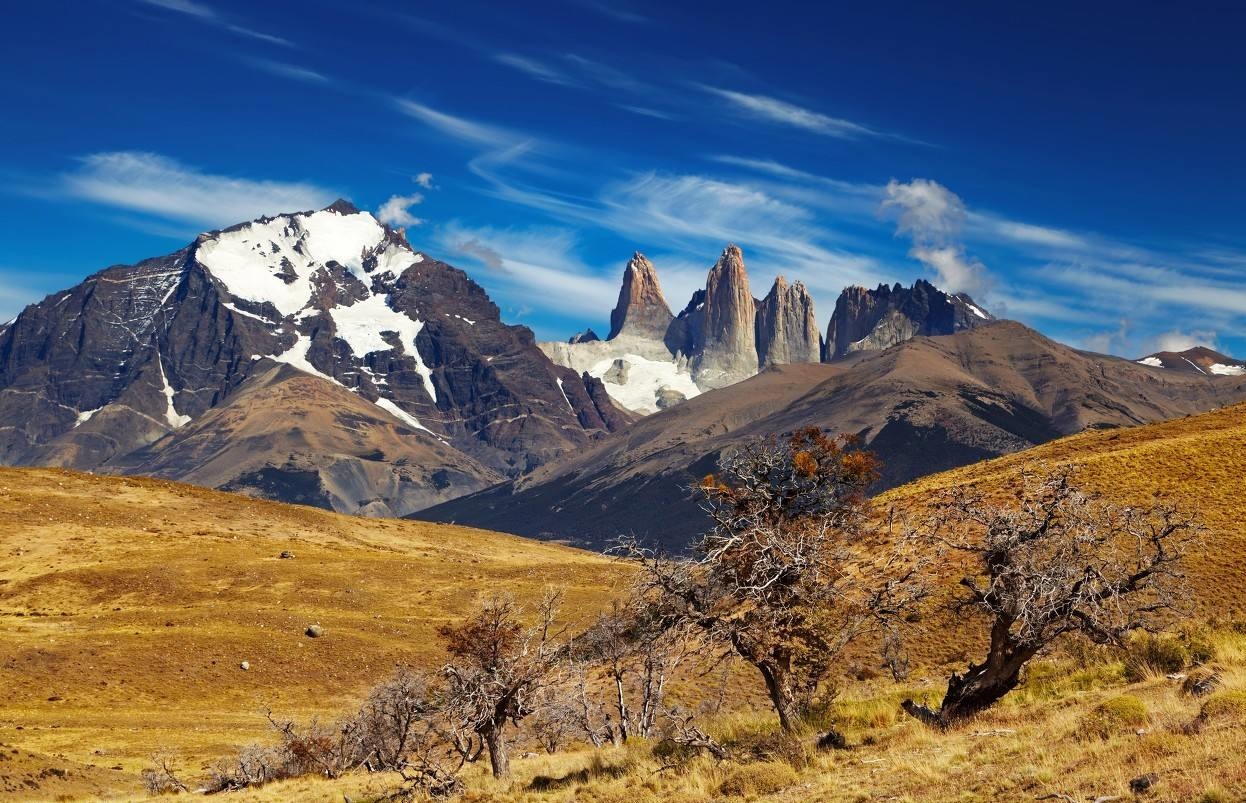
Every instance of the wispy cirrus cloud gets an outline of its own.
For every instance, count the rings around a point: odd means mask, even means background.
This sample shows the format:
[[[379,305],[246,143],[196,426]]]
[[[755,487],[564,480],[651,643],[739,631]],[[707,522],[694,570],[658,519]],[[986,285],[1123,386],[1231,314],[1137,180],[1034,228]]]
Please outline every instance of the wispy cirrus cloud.
[[[280,77],[315,85],[329,85],[335,83],[334,79],[314,70],[286,62],[259,58],[243,58],[244,62],[267,73]]]
[[[548,83],[565,86],[580,86],[578,82],[564,72],[552,66],[534,58],[511,52],[503,52],[495,55],[494,59],[500,63],[520,71],[538,80]]]
[[[241,36],[288,48],[294,48],[294,43],[285,38],[253,29],[237,23],[224,16],[211,6],[196,0],[136,0],[136,2],[194,18],[201,22]]]
[[[312,183],[265,180],[209,173],[159,154],[134,151],[94,153],[82,158],[77,169],[60,177],[59,192],[68,197],[199,226],[216,227],[273,214],[319,208],[328,205],[337,197],[336,193]]]
[[[606,2],[602,0],[569,0],[572,4],[589,10],[615,21],[633,24],[642,24],[652,22],[649,18],[635,11],[620,3]]]
[[[727,102],[735,110],[753,118],[830,137],[848,140],[892,136],[850,120],[834,117],[767,95],[746,93],[698,83],[698,88]]]
[[[395,98],[393,102],[399,111],[442,133],[474,145],[496,148],[504,148],[513,147],[529,140],[505,128],[440,111],[429,106],[406,98]]]

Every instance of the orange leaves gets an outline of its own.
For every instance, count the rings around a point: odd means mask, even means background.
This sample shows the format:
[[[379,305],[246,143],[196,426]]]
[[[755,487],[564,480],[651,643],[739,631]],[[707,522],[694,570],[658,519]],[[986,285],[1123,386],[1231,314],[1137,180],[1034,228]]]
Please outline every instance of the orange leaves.
[[[818,471],[818,462],[811,452],[805,450],[796,452],[792,459],[793,466],[799,475],[808,478],[812,478]]]

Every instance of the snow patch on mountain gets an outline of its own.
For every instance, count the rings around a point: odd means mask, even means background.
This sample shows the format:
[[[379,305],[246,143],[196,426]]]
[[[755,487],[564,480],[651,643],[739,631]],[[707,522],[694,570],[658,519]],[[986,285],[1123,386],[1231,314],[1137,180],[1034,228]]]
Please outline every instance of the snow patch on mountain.
[[[380,398],[376,401],[376,405],[413,428],[427,432],[435,436],[437,435],[420,423],[416,418],[400,408],[390,399]]]
[[[1216,363],[1209,366],[1208,371],[1212,374],[1226,376],[1239,376],[1246,375],[1246,366],[1238,365],[1229,365]]]
[[[1165,366],[1162,360],[1154,356],[1150,356],[1136,361],[1137,363],[1151,367],[1161,368]]]
[[[437,392],[431,378],[431,371],[420,356],[415,340],[424,325],[423,321],[416,320],[389,307],[388,296],[374,295],[347,306],[335,306],[329,312],[337,327],[337,336],[346,342],[356,356],[361,358],[370,353],[390,350],[394,347],[381,336],[385,332],[396,333],[406,354],[414,359],[416,368],[430,397],[437,402]]]
[[[174,399],[176,392],[169,383],[163,365],[163,359],[157,354],[157,364],[162,385],[162,392],[167,401],[165,416],[167,422],[172,429],[177,429],[192,421],[191,416],[177,413],[174,403]]]
[[[562,377],[556,377],[556,383],[568,407],[573,413],[575,412],[574,407],[566,393],[563,382]]]
[[[336,384],[341,385],[337,380],[321,371],[311,364],[308,355],[312,342],[310,338],[306,338],[296,332],[296,338],[294,343],[290,348],[279,354],[269,355],[253,355],[252,359],[257,360],[266,358],[289,365],[301,371],[327,380]]]
[[[102,407],[79,412],[76,421],[72,428],[76,428],[87,422],[98,412],[104,408]]]
[[[675,390],[689,399],[702,393],[686,369],[673,362],[648,359],[638,354],[627,353],[618,358],[602,359],[587,372],[601,381],[611,398],[628,409],[649,415],[658,411],[657,398],[663,389]],[[614,381],[620,375],[612,370],[618,360],[622,360],[626,371],[625,381],[621,383]]]
[[[259,303],[269,302],[284,316],[295,314],[307,306],[313,291],[312,274],[327,262],[337,262],[359,276],[366,277],[363,267],[364,256],[380,244],[385,233],[383,227],[368,214],[341,214],[333,209],[282,217],[253,222],[218,234],[200,244],[196,258],[236,297]],[[377,259],[388,270],[403,269],[417,261],[412,253],[391,244]]]

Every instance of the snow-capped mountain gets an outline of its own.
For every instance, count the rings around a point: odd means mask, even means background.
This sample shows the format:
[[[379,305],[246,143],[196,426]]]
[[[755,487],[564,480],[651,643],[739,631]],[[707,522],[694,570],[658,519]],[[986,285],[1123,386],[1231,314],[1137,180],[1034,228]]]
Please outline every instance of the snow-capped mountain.
[[[551,363],[536,346],[530,330],[501,323],[497,306],[464,273],[413,249],[404,236],[342,200],[325,209],[266,218],[203,235],[178,252],[130,266],[114,266],[21,312],[0,333],[0,461],[152,474],[357,512],[400,515],[519,474],[621,426],[629,418],[611,403],[600,382]]]
[[[1155,353],[1134,361],[1142,365],[1186,373],[1214,376],[1246,376],[1246,362],[1234,359],[1207,347],[1197,346],[1180,352],[1164,351]]]

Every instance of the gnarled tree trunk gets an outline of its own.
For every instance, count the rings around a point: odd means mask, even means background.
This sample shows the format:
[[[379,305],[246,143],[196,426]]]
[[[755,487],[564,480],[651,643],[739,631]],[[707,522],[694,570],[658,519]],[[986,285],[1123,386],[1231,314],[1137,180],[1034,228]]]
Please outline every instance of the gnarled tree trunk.
[[[1021,668],[1037,653],[1037,647],[1017,643],[1010,634],[1011,622],[999,620],[993,628],[991,645],[986,659],[980,664],[971,664],[963,675],[952,673],[940,710],[936,711],[907,699],[901,705],[906,712],[929,725],[945,728],[967,719],[987,709],[1019,685]]]
[[[503,727],[491,727],[484,730],[481,735],[486,745],[489,755],[492,775],[497,778],[508,778],[510,774],[509,756],[507,746],[502,731]]]

